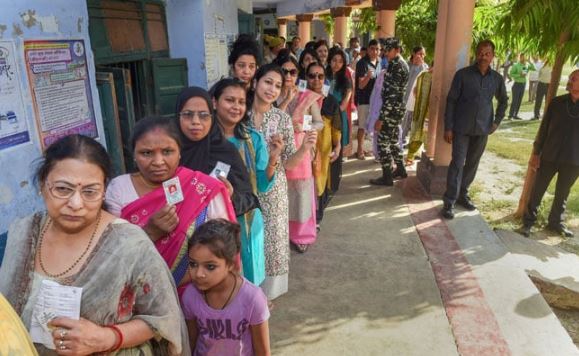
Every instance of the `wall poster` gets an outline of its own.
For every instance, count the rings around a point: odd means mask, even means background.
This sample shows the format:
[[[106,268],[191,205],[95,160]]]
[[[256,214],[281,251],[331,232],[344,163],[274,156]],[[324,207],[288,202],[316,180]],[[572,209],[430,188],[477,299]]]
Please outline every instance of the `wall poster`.
[[[31,90],[41,144],[43,149],[63,136],[75,133],[97,138],[98,134],[93,106],[84,40],[30,40],[24,42],[24,53],[29,82]]]
[[[20,82],[21,78],[19,74],[15,58],[16,51],[14,41],[0,41],[0,150],[26,143],[30,141],[30,137],[28,129],[26,115]]]
[[[206,34],[205,37],[205,65],[207,76],[207,82],[209,88],[219,80],[229,76],[229,71],[228,58],[229,54],[228,45],[228,38],[226,35]]]

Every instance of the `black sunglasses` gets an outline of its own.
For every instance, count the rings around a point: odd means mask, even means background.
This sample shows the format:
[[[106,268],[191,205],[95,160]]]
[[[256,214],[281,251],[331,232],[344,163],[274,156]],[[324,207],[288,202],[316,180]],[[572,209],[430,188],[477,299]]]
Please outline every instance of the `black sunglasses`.
[[[308,73],[308,78],[313,80],[314,79],[322,80],[324,79],[325,75],[320,73],[316,74],[317,73]]]
[[[283,71],[284,76],[288,74],[290,74],[292,76],[297,76],[298,72],[297,69],[293,69],[289,70],[284,68],[282,68],[282,73]]]

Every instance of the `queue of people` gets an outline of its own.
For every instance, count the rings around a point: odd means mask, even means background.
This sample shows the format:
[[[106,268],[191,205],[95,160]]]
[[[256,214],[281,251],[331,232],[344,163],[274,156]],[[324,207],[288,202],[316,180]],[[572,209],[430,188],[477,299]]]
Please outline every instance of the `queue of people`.
[[[174,119],[144,117],[135,124],[130,145],[137,171],[112,178],[110,157],[96,140],[78,134],[64,137],[46,149],[38,167],[36,181],[47,210],[15,222],[9,230],[7,251],[0,272],[0,290],[29,331],[40,325],[46,331],[31,335],[39,354],[84,355],[99,353],[158,355],[219,354],[270,355],[268,320],[273,300],[288,291],[290,244],[303,254],[316,240],[325,207],[340,185],[343,128],[348,126],[339,103],[324,87],[327,73],[342,86],[346,62],[343,56],[339,66],[322,66],[317,52],[305,51],[299,61],[282,49],[272,63],[257,67],[261,60],[257,45],[250,37],[240,36],[229,58],[232,77],[220,80],[208,91],[198,87],[185,88],[176,99]],[[49,298],[47,286],[81,294],[77,302],[78,315],[51,317]],[[298,87],[300,71],[305,79]]]
[[[0,270],[0,290],[28,330],[38,328],[32,339],[40,355],[86,355],[96,353],[159,355],[210,355],[215,354],[270,355],[268,318],[275,299],[288,292],[290,247],[303,254],[316,242],[327,205],[340,186],[344,148],[350,144],[352,124],[350,112],[354,101],[359,111],[358,149],[352,158],[364,160],[367,154],[361,147],[366,132],[374,133],[382,175],[369,183],[386,187],[407,176],[400,133],[410,133],[407,162],[412,160],[422,144],[433,70],[424,64],[424,47],[414,48],[410,67],[402,57],[399,39],[370,40],[365,56],[356,62],[355,72],[348,66],[349,56],[342,50],[321,41],[300,51],[271,48],[271,63],[263,65],[257,43],[244,34],[237,39],[228,58],[232,77],[219,80],[209,91],[199,87],[185,88],[176,99],[174,119],[147,117],[136,122],[130,144],[137,171],[112,178],[110,157],[96,140],[76,134],[65,137],[46,148],[36,170],[36,182],[47,209],[15,222],[9,229],[6,255]],[[456,73],[448,98],[444,138],[454,146],[442,216],[451,219],[455,202],[472,210],[476,208],[467,195],[489,134],[495,131],[506,113],[507,97],[503,78],[490,68],[495,45],[487,39],[477,46],[477,63]],[[550,105],[535,146],[539,176],[522,232],[528,234],[544,191],[555,172],[560,176],[550,222],[556,230],[568,234],[562,220],[569,188],[579,175],[576,150],[567,146],[579,139],[575,129],[561,142],[552,135],[565,129],[577,115],[579,70],[571,74],[570,97],[558,98]],[[65,317],[46,307],[55,294],[47,295],[49,288],[59,288],[60,293],[78,293],[78,315]],[[493,113],[492,97],[498,98],[498,109]],[[560,143],[567,154],[557,156]],[[380,46],[387,64],[380,59]],[[350,53],[358,49],[354,40]],[[468,100],[479,97],[475,106]]]

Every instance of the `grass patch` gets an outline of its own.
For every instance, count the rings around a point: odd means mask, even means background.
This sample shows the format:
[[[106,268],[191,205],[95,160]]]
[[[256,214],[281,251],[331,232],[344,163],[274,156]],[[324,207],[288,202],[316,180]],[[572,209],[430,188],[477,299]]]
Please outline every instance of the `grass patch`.
[[[484,187],[481,183],[477,182],[474,182],[470,187],[468,193],[471,199],[476,200],[478,200],[480,193],[483,191]]]
[[[500,129],[488,138],[487,149],[502,158],[511,160],[523,167],[526,167],[529,158],[532,151],[532,143],[527,141],[514,141],[510,138],[520,138],[518,130],[514,129],[511,131],[505,131]]]
[[[499,199],[492,199],[489,201],[487,201],[483,203],[484,208],[487,209],[494,211],[512,210],[512,208],[516,205],[515,202],[509,200]]]

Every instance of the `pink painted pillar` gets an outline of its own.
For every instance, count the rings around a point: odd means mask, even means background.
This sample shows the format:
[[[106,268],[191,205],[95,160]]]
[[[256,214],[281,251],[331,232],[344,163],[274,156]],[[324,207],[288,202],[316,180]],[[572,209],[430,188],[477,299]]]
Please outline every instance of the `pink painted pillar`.
[[[311,40],[311,22],[313,19],[313,14],[299,14],[295,16],[298,23],[298,34],[301,39],[303,45]]]
[[[395,28],[396,10],[380,10],[379,13],[379,20],[378,27],[379,25],[378,36],[380,38],[387,38],[395,36]]]
[[[393,37],[395,34],[395,28],[396,10],[401,6],[401,0],[373,0],[373,7],[376,12],[376,19],[378,27],[377,36],[380,38],[384,38]]]
[[[444,141],[444,117],[446,106],[446,98],[456,71],[468,65],[470,57],[470,47],[472,40],[472,28],[475,4],[475,0],[440,0],[439,4],[434,65],[433,81],[430,102],[429,124],[426,152],[418,166],[417,175],[427,190],[433,194],[440,194],[444,193],[446,181],[446,171],[451,158],[451,145]]]
[[[348,33],[349,35],[348,26],[348,19],[351,13],[352,8],[348,7],[339,7],[331,9],[331,15],[334,19],[335,25],[334,30],[334,34],[333,39],[334,43],[339,42],[344,46],[348,46]]]

